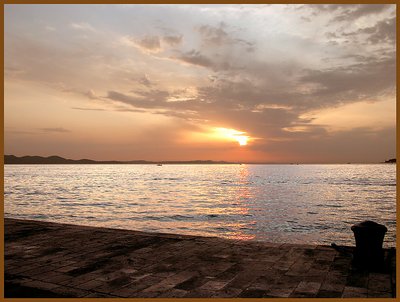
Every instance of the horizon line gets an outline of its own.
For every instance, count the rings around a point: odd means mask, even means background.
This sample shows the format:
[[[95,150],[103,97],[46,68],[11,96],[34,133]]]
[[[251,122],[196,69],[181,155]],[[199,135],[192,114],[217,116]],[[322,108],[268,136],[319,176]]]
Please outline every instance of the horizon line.
[[[189,160],[146,160],[142,159],[126,160],[97,160],[85,158],[77,159],[64,158],[64,157],[57,155],[44,156],[36,155],[28,155],[18,156],[11,154],[4,154],[4,160],[6,156],[12,156],[19,159],[26,157],[39,157],[44,159],[55,158],[59,158],[63,160],[76,161],[90,161],[101,164],[112,163],[131,164],[135,164],[132,162],[142,162],[150,164],[172,164],[187,163],[206,162],[224,164],[284,164],[291,165],[326,164],[373,164],[392,163],[396,163],[396,158],[392,158],[381,162],[257,162],[235,161],[213,160],[208,159],[204,160],[199,159]]]

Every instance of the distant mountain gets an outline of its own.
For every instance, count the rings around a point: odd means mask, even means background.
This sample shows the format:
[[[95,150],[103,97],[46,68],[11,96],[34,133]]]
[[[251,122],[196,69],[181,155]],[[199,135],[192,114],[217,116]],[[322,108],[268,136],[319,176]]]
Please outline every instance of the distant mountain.
[[[384,163],[396,163],[396,158],[392,159],[390,159],[385,161]]]
[[[221,161],[202,160],[186,161],[165,161],[157,162],[141,160],[127,161],[98,161],[87,159],[83,159],[77,160],[67,159],[57,156],[42,157],[40,156],[25,156],[19,157],[12,155],[4,155],[4,163],[7,164],[234,164],[236,163]]]

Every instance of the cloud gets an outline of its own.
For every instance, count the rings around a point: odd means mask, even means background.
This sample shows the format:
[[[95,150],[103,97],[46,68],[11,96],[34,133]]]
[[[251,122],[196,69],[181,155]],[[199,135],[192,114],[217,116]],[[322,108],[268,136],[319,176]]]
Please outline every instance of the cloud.
[[[175,46],[181,44],[183,39],[183,35],[165,35],[167,36],[163,36],[162,39],[164,42],[171,46]]]
[[[95,90],[90,89],[85,93],[83,94],[86,95],[88,98],[93,99],[99,99],[99,95],[98,97],[95,92],[93,91]]]
[[[323,70],[307,70],[301,80],[302,82],[315,84],[320,88],[309,94],[310,102],[304,104],[310,109],[313,107],[323,106],[327,107],[362,100],[366,98],[373,99],[378,99],[382,95],[393,94],[395,89],[396,62],[395,58],[390,58],[386,59],[377,59],[364,62],[361,62],[344,67],[340,67]]]
[[[149,87],[153,85],[153,84],[149,77],[147,77],[149,76],[145,74],[137,78],[137,82],[145,86]]]
[[[210,68],[214,66],[213,62],[207,57],[201,54],[199,51],[195,50],[191,50],[191,51],[185,53],[181,53],[181,54],[173,58],[177,60],[182,61],[189,64],[199,66]]]
[[[57,29],[54,27],[47,25],[46,27],[45,25],[45,30],[51,32],[55,32]]]
[[[102,100],[102,97],[98,96],[94,90],[92,89],[85,90],[84,88],[70,87],[68,87],[65,83],[61,82],[57,82],[59,83],[47,83],[50,87],[58,90],[65,93],[70,93],[86,97],[92,100]]]
[[[243,38],[239,38],[235,37],[231,34],[226,31],[227,25],[222,22],[218,26],[204,25],[198,26],[197,30],[200,34],[203,47],[225,47],[244,46],[246,50],[250,52],[254,50],[254,43],[249,42]]]
[[[172,47],[182,44],[183,38],[183,34],[167,33],[163,35],[145,35],[140,38],[130,37],[131,36],[126,36],[121,39],[122,43],[128,45],[133,45],[137,47],[141,50],[146,53],[150,52],[151,53],[156,53],[160,52],[164,49],[166,45]]]
[[[298,8],[301,9],[311,9],[314,16],[319,14],[324,13],[328,14],[334,18],[331,18],[331,22],[341,22],[345,21],[348,22],[352,22],[362,17],[379,14],[395,7],[393,4],[315,4],[313,5],[304,5]]]
[[[203,43],[214,45],[220,45],[231,42],[231,39],[228,34],[224,29],[225,25],[222,21],[218,27],[216,27],[208,25],[203,25],[199,27],[198,26],[198,31],[201,35],[203,40]]]
[[[396,18],[392,18],[390,19],[384,20],[377,23],[375,26],[371,27],[364,28],[359,30],[358,33],[364,33],[369,34],[368,41],[373,44],[377,44],[386,42],[389,43],[395,43],[396,37]]]
[[[179,95],[180,94],[172,94],[168,91],[153,89],[146,91],[131,91],[135,94],[127,94],[115,91],[109,91],[107,97],[109,99],[113,101],[119,102],[133,106],[137,108],[152,109],[164,109],[169,110],[173,109],[179,112],[185,113],[188,111],[201,111],[203,107],[207,105],[203,102],[197,99]],[[169,99],[176,99],[172,101]]]
[[[192,65],[197,66],[204,67],[216,72],[218,71],[222,71],[240,69],[238,66],[234,66],[230,59],[224,56],[217,53],[209,56],[204,54],[198,50],[193,49],[190,51],[184,52],[176,51],[177,55],[171,56],[170,59],[178,61],[183,63]],[[213,56],[213,59],[209,58]]]
[[[73,29],[77,30],[86,31],[90,31],[94,32],[96,31],[94,27],[88,23],[86,22],[80,22],[76,23],[71,23],[70,25]]]
[[[75,110],[90,111],[105,111],[105,109],[97,108],[93,108],[77,107],[72,107],[70,108]]]
[[[354,31],[346,31],[334,33],[335,32],[329,32],[325,34],[327,38],[332,38],[337,39],[351,37],[351,39],[356,39],[360,41],[359,43],[365,41],[371,44],[380,44],[385,43],[394,44],[396,37],[396,18],[394,17],[379,21],[375,25],[366,27],[359,28]]]
[[[342,21],[351,22],[359,18],[367,16],[374,14],[378,14],[390,8],[393,8],[393,5],[389,4],[360,4],[356,5],[343,5],[339,7],[341,12],[340,13],[340,14],[333,18],[333,21]]]
[[[91,11],[86,18],[103,29],[94,35],[78,35],[96,30],[90,23],[71,23],[69,31],[60,30],[77,16],[73,14],[65,16],[59,10],[61,20],[37,13],[43,18],[38,35],[34,29],[16,34],[6,30],[5,45],[5,73],[9,86],[9,95],[17,95],[21,86],[42,90],[37,98],[53,94],[68,103],[68,108],[85,111],[109,111],[146,112],[146,118],[155,113],[154,120],[180,121],[242,130],[261,139],[248,146],[257,146],[265,152],[273,152],[273,142],[281,142],[281,147],[306,152],[294,141],[316,146],[319,140],[332,135],[335,139],[323,141],[340,143],[340,139],[347,142],[345,133],[333,133],[327,125],[318,124],[311,118],[303,118],[308,113],[338,107],[348,104],[395,100],[396,64],[394,5],[341,5],[333,5],[291,6],[272,5],[267,7],[253,6],[167,6],[135,6],[127,15],[110,5],[110,12],[115,21],[110,24]],[[11,21],[28,30],[31,21],[14,9]],[[57,36],[42,33],[44,24],[50,24],[58,29]],[[351,132],[366,140],[371,130]],[[41,132],[56,132],[62,128],[42,128]],[[139,119],[135,121],[140,128],[148,122]],[[26,91],[20,99],[31,97]],[[183,91],[190,87],[190,93]],[[93,113],[93,120],[99,115]],[[160,115],[169,117],[164,120]],[[68,129],[74,126],[64,125]]]
[[[63,133],[70,132],[70,130],[60,127],[56,127],[54,128],[40,128],[40,130],[44,132],[55,133]]]
[[[312,137],[326,134],[322,125],[314,125],[311,118],[307,119],[300,117],[305,113],[324,108],[331,108],[347,104],[368,100],[379,101],[382,97],[391,96],[395,91],[395,58],[378,59],[372,57],[358,56],[357,62],[343,66],[320,69],[296,69],[296,77],[290,81],[285,73],[282,73],[282,66],[267,66],[260,64],[250,65],[238,75],[234,73],[216,74],[209,85],[197,86],[197,93],[185,98],[179,90],[170,92],[163,90],[152,89],[148,90],[134,90],[131,95],[115,91],[108,91],[108,98],[114,101],[121,102],[138,108],[151,109],[158,109],[155,113],[191,120],[214,121],[238,130],[245,125],[247,130],[253,135],[273,139],[308,137]],[[286,130],[303,129],[301,133]],[[171,99],[182,99],[182,101],[168,101]]]
[[[142,113],[146,113],[149,112],[145,110],[135,109],[119,106],[115,106],[117,107],[114,107],[113,111],[122,112],[129,112]]]
[[[145,51],[154,52],[158,52],[161,50],[161,46],[160,39],[158,36],[153,36],[147,35],[140,39],[133,39],[132,41],[141,49]]]
[[[149,90],[133,90],[132,92],[144,98],[145,99],[157,101],[162,102],[160,101],[165,101],[168,96],[170,95],[168,91],[156,89],[151,89]]]
[[[128,108],[124,106],[114,106],[110,109],[111,108],[106,109],[100,108],[96,108],[78,107],[71,107],[71,109],[85,111],[103,111],[103,112],[107,111],[126,112],[147,113],[146,112],[148,111],[138,109]]]
[[[155,108],[162,107],[166,102],[166,97],[168,96],[168,92],[155,90],[156,91],[142,92],[136,92],[136,95],[128,95],[115,91],[109,91],[107,97],[109,99],[127,104],[135,107],[142,108]]]

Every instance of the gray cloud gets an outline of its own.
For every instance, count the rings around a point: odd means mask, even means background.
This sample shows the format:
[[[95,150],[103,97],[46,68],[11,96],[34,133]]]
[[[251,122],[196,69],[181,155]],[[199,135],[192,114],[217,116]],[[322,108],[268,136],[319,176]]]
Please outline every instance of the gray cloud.
[[[374,44],[382,43],[383,42],[387,42],[394,43],[396,38],[396,18],[390,18],[392,19],[384,20],[379,22],[373,27],[368,27],[364,29],[361,30],[361,33],[366,33],[371,35],[368,37],[368,41]]]
[[[372,44],[389,43],[394,44],[396,37],[396,18],[389,18],[391,19],[386,19],[378,22],[373,26],[361,28],[355,31],[351,32],[345,32],[341,33],[341,37],[351,37],[354,39],[358,37],[366,36],[365,40]],[[329,38],[339,38],[338,34],[332,33],[328,33],[325,35]]]
[[[137,78],[137,82],[145,86],[149,87],[153,85],[153,84],[149,77],[145,74],[142,76]]]
[[[232,41],[230,37],[226,31],[224,29],[225,25],[222,21],[218,27],[211,26],[209,25],[203,25],[199,27],[198,26],[198,31],[201,35],[203,39],[203,43],[214,45],[222,45],[228,43]]]
[[[328,107],[349,102],[358,101],[367,98],[373,99],[378,97],[383,94],[387,94],[394,93],[395,87],[396,63],[395,58],[376,60],[358,63],[344,67],[333,68],[325,70],[308,70],[305,75],[301,78],[301,82],[317,84],[320,88],[308,95],[310,101],[302,105],[309,106],[305,110],[318,107]]]
[[[161,51],[162,47],[162,42],[170,46],[177,46],[181,44],[183,40],[183,35],[167,34],[161,37],[157,35],[147,35],[141,38],[131,38],[131,39],[136,45],[142,49],[153,52],[157,52]]]
[[[256,72],[251,68],[243,71],[245,75],[254,76],[247,78],[240,77],[235,79],[236,75],[214,76],[210,85],[197,87],[197,96],[183,101],[167,101],[172,97],[181,98],[179,91],[169,92],[162,90],[153,89],[141,91],[132,91],[134,95],[128,95],[115,91],[108,91],[108,98],[114,101],[121,102],[139,108],[158,109],[157,113],[189,120],[213,120],[239,129],[245,125],[247,130],[260,137],[287,138],[313,137],[327,134],[322,125],[311,125],[312,119],[300,119],[302,114],[315,110],[335,107],[364,100],[378,100],[382,95],[393,94],[395,90],[395,58],[379,59],[368,57],[357,57],[359,62],[343,66],[321,70],[317,69],[298,70],[296,74],[301,75],[294,81],[290,82],[284,73],[277,73],[271,68],[261,68]],[[305,132],[299,133],[288,132],[282,129],[299,126],[305,128]],[[304,92],[296,91],[296,86],[311,85],[316,88]],[[274,79],[272,87],[268,75],[272,75]]]
[[[313,12],[314,16],[321,13],[327,13],[334,16],[331,18],[331,22],[340,22],[344,21],[351,22],[357,19],[362,17],[367,16],[374,14],[379,14],[394,7],[394,4],[316,4],[312,5],[304,5],[298,8],[299,9],[310,8]]]
[[[183,35],[165,35],[167,36],[163,36],[162,38],[164,42],[171,46],[175,46],[181,44],[183,39]]]
[[[161,48],[160,38],[157,36],[152,36],[148,35],[140,39],[133,39],[133,42],[142,48],[151,51],[159,51]]]
[[[107,97],[112,100],[124,103],[135,107],[142,108],[157,108],[161,107],[166,104],[165,100],[168,95],[168,93],[164,91],[155,90],[151,91],[143,92],[137,91],[135,95],[128,95],[115,91],[109,91]]]
[[[196,50],[191,50],[191,51],[184,53],[179,54],[178,56],[174,57],[173,58],[190,64],[209,68],[212,68],[214,65],[211,59],[203,55],[198,51]]]
[[[346,21],[351,22],[361,17],[367,16],[373,14],[378,14],[390,8],[393,8],[393,5],[389,4],[360,4],[356,5],[343,5],[339,7],[341,10],[340,14],[334,18],[333,17],[333,21]]]
[[[246,51],[250,52],[254,51],[254,43],[248,41],[242,38],[238,38],[233,35],[226,30],[228,27],[224,22],[220,22],[218,26],[204,25],[197,27],[197,29],[201,37],[202,45],[204,47],[229,47],[240,46],[244,47]]]
[[[202,102],[195,99],[188,98],[184,100],[178,101],[167,101],[168,97],[173,96],[169,92],[161,90],[150,90],[146,91],[133,91],[135,95],[127,95],[127,94],[115,91],[109,91],[107,97],[110,100],[126,104],[133,106],[137,108],[152,109],[164,109],[169,110],[174,109],[180,111],[184,113],[188,110],[197,111],[201,111],[202,107]]]

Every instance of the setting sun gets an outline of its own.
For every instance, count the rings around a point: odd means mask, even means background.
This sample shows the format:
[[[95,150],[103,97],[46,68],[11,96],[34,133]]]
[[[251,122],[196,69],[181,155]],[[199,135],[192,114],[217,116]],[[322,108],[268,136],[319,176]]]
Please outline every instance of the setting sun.
[[[233,129],[218,127],[207,127],[200,130],[202,131],[191,132],[187,138],[186,136],[186,141],[202,143],[212,143],[237,142],[241,146],[247,145],[250,141],[256,139],[246,134],[248,133],[246,132]]]
[[[238,141],[241,146],[246,145],[247,145],[248,137],[246,136],[237,136],[235,139]]]
[[[250,137],[246,135],[242,135],[246,133],[247,132],[243,132],[232,129],[222,128],[215,128],[215,130],[220,137],[236,140],[239,144],[241,146],[247,145],[248,141]]]

